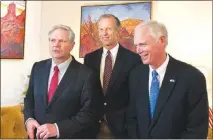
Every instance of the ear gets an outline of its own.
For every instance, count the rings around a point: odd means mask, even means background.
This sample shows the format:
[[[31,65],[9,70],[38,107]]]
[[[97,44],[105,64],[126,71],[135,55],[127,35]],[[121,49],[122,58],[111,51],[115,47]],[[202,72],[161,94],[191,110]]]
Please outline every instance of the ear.
[[[71,48],[70,52],[72,50],[75,44],[75,42],[74,41],[70,43],[70,50]]]
[[[75,44],[74,40],[71,44],[73,47]]]
[[[164,44],[166,43],[166,39],[165,36],[161,36],[159,39],[160,42]]]
[[[117,33],[117,37],[120,39],[120,37],[121,27],[120,27],[116,29]]]

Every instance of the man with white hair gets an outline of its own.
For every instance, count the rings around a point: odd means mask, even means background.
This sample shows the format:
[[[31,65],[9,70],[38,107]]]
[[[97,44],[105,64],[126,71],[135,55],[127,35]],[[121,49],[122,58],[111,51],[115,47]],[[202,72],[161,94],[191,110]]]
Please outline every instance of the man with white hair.
[[[138,55],[139,54],[144,65],[141,65],[132,70],[129,78],[130,102],[128,113],[128,134],[130,138],[140,138],[167,139],[204,139],[207,137],[208,127],[208,105],[206,83],[204,75],[196,68],[190,65],[175,59],[166,52],[166,47],[168,43],[168,35],[166,27],[162,24],[155,21],[147,21],[138,25],[135,30],[134,41]]]

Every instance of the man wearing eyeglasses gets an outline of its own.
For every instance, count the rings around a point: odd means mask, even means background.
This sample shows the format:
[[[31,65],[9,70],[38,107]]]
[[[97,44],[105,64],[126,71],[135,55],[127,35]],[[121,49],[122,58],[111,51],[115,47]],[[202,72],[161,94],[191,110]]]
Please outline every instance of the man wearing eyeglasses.
[[[99,83],[99,79],[90,69],[76,61],[74,57],[70,55],[70,51],[74,48],[74,41],[75,35],[69,26],[61,25],[55,25],[49,32],[49,50],[52,57],[53,58],[34,63],[31,73],[29,86],[26,97],[24,101],[24,115],[26,128],[29,138],[39,138],[43,139],[52,138],[95,138],[96,135],[94,129],[90,127],[101,118],[103,107],[103,97],[101,85]]]

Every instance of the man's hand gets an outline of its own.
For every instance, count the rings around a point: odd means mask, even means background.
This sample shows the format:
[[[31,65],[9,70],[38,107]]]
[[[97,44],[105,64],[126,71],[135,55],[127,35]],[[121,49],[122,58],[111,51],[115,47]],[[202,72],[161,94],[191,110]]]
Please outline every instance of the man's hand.
[[[27,132],[28,135],[30,139],[34,139],[34,132],[35,128],[39,127],[41,125],[35,120],[28,120],[26,124]]]
[[[36,136],[38,140],[39,138],[42,139],[46,139],[50,137],[56,137],[57,135],[57,129],[55,125],[56,124],[44,124],[42,125],[38,127],[37,126],[37,131]]]

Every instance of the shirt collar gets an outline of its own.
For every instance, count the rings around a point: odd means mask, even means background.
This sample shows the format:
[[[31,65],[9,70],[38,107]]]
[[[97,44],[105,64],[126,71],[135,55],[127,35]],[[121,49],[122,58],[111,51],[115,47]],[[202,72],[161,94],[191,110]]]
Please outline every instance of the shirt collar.
[[[164,75],[166,71],[167,66],[169,61],[169,56],[167,53],[166,58],[166,59],[162,65],[157,69],[156,70],[159,76],[160,75]],[[153,69],[149,64],[150,72],[154,71],[153,70]]]
[[[119,48],[119,44],[117,42],[117,45],[113,48],[110,50],[110,52],[114,57],[117,53]],[[106,55],[107,55],[107,51],[109,51],[107,49],[103,47],[103,54]]]
[[[58,65],[57,65],[59,69],[60,74],[61,73],[64,73],[68,67],[70,63],[72,60],[72,56],[70,56],[67,60],[62,63]],[[54,73],[54,68],[56,65],[54,61],[53,60],[52,58],[52,64],[51,69]]]

